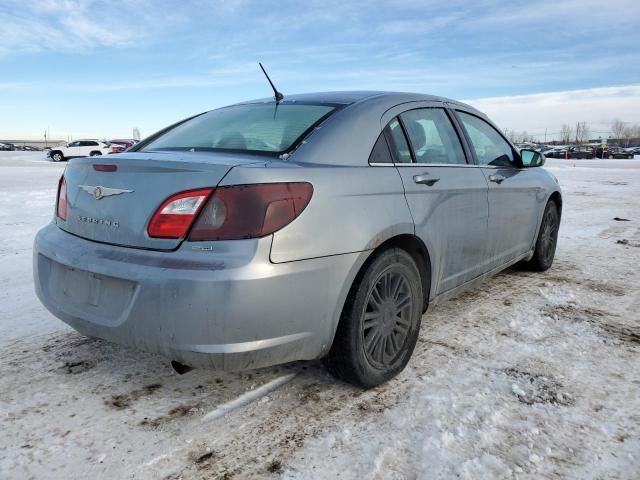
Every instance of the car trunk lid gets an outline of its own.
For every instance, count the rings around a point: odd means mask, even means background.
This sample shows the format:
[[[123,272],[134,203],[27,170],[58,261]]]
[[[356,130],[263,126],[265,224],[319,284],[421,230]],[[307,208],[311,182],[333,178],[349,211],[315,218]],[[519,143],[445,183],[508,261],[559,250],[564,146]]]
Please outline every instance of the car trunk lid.
[[[180,245],[182,239],[153,238],[148,235],[147,228],[152,216],[165,199],[181,191],[216,187],[229,170],[236,165],[261,162],[256,156],[218,153],[174,152],[150,152],[146,153],[128,153],[98,157],[76,159],[69,162],[64,174],[66,183],[68,208],[66,221],[56,218],[57,225],[62,229],[80,237],[99,242],[130,247],[160,250],[173,250]]]

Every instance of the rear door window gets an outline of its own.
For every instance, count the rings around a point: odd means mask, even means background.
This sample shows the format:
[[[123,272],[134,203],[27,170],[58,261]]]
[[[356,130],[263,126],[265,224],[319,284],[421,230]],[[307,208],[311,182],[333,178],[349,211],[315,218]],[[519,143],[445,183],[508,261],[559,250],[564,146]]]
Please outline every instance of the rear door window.
[[[410,141],[416,161],[416,163],[445,164],[466,164],[466,159],[460,141],[450,120],[445,111],[440,108],[424,108],[406,111],[400,115]]]
[[[369,163],[372,164],[378,163],[376,164],[394,163],[383,131],[379,136],[373,148],[369,158]]]
[[[403,129],[397,117],[390,121],[387,127],[388,136],[390,141],[392,152],[396,163],[411,163],[412,159],[411,152]]]

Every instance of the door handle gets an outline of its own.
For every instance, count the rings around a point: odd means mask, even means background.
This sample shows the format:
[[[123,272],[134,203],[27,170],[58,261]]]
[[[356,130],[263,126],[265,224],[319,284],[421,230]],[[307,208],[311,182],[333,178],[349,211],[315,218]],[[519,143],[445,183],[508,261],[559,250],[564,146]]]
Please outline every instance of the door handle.
[[[493,174],[488,177],[491,182],[498,183],[498,184],[502,183],[505,179],[505,177],[501,175],[497,174]]]
[[[419,184],[423,184],[428,186],[432,186],[441,179],[433,177],[427,173],[423,173],[425,174],[415,175],[413,178],[415,183]]]

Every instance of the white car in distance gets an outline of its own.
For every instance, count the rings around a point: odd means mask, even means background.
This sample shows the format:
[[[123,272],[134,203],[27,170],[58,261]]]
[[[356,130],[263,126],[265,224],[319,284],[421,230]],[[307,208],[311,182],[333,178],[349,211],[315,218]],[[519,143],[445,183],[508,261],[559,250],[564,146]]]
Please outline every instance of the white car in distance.
[[[57,162],[70,159],[70,158],[103,155],[110,153],[110,146],[104,142],[96,140],[76,140],[64,146],[53,147],[47,154],[53,161]]]

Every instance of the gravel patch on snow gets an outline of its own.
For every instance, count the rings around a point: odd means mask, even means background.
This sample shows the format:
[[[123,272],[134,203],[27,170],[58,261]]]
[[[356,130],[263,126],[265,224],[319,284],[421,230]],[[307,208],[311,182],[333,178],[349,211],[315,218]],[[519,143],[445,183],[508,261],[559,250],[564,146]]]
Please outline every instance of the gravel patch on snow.
[[[239,374],[197,370],[178,377],[163,358],[80,336],[48,313],[35,298],[31,275],[31,245],[34,234],[52,216],[56,185],[64,166],[45,161],[43,154],[0,152],[0,432],[0,477],[7,478],[306,478],[509,478],[636,479],[640,466],[640,252],[640,160],[548,161],[547,168],[558,177],[565,193],[557,261],[544,275],[511,268],[458,298],[439,305],[424,317],[419,342],[407,370],[388,384],[365,391],[334,381],[317,362],[303,362]]]

